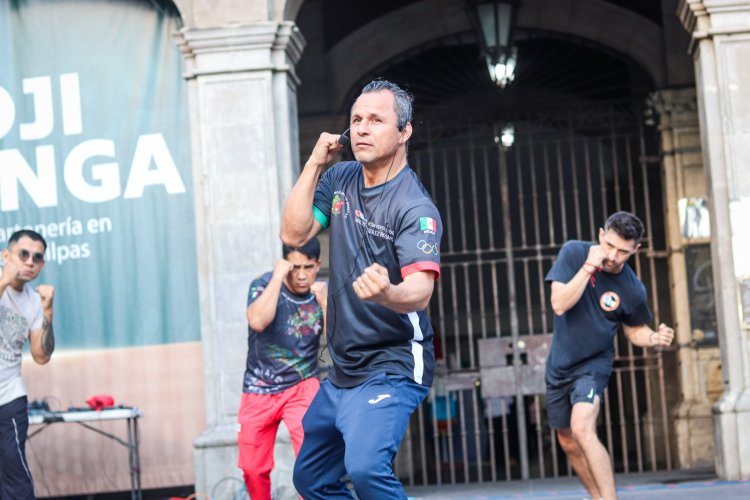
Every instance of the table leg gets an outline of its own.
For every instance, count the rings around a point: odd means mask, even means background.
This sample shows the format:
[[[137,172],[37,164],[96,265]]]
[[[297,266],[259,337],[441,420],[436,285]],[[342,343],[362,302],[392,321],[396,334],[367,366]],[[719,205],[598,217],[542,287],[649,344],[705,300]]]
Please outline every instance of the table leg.
[[[139,447],[139,435],[138,418],[134,418],[133,421],[134,445],[134,459],[136,476],[136,484],[138,495],[138,500],[142,500],[141,472],[140,456]]]

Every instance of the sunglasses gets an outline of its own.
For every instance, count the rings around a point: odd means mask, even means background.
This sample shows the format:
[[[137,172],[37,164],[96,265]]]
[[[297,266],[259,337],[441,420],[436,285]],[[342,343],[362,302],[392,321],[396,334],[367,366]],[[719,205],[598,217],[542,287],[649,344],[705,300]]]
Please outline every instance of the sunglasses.
[[[25,249],[21,249],[17,254],[19,258],[22,262],[25,262],[31,257],[34,264],[39,264],[44,262],[44,253],[31,253]]]

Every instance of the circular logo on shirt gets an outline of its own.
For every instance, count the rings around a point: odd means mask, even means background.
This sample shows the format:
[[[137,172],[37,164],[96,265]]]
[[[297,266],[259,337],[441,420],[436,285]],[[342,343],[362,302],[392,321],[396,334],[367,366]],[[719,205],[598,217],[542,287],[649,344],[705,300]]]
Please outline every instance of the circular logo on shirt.
[[[344,219],[348,217],[350,209],[348,199],[343,191],[336,191],[333,197],[331,207],[331,215],[336,216],[343,215]]]
[[[600,307],[604,310],[608,312],[613,311],[619,307],[620,303],[620,299],[617,293],[611,291],[607,291],[602,294],[600,298]]]

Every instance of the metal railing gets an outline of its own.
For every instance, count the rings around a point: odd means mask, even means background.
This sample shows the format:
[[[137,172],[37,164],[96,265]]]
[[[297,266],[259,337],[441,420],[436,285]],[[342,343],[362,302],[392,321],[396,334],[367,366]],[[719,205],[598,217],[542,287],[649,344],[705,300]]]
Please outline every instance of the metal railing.
[[[570,467],[545,419],[543,366],[553,325],[545,277],[563,243],[570,239],[593,240],[609,214],[617,210],[635,211],[647,228],[641,251],[630,262],[646,287],[656,323],[668,320],[670,298],[663,215],[660,164],[653,138],[634,121],[623,121],[622,106],[616,106],[608,116],[605,107],[594,111],[603,115],[583,120],[580,109],[571,120],[516,125],[516,145],[507,152],[492,141],[492,127],[465,121],[450,134],[424,132],[423,137],[443,137],[439,140],[424,140],[409,153],[411,167],[417,172],[439,208],[445,229],[441,248],[442,272],[430,309],[436,336],[439,369],[430,395],[413,418],[396,461],[396,471],[407,485],[421,485],[571,475]],[[672,468],[671,439],[663,353],[632,346],[621,334],[616,340],[614,372],[604,398],[598,430],[618,473]]]

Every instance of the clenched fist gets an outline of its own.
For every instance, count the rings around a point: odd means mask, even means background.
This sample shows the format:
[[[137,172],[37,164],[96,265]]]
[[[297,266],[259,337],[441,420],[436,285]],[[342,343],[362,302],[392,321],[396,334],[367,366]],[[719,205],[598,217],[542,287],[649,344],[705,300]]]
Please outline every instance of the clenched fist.
[[[674,338],[674,330],[665,324],[661,323],[656,331],[653,332],[650,336],[651,345],[654,346],[663,346],[661,347],[669,346],[672,342]]]
[[[53,302],[54,292],[54,286],[46,284],[41,284],[34,290],[39,294],[43,307],[45,311],[51,310]]]

